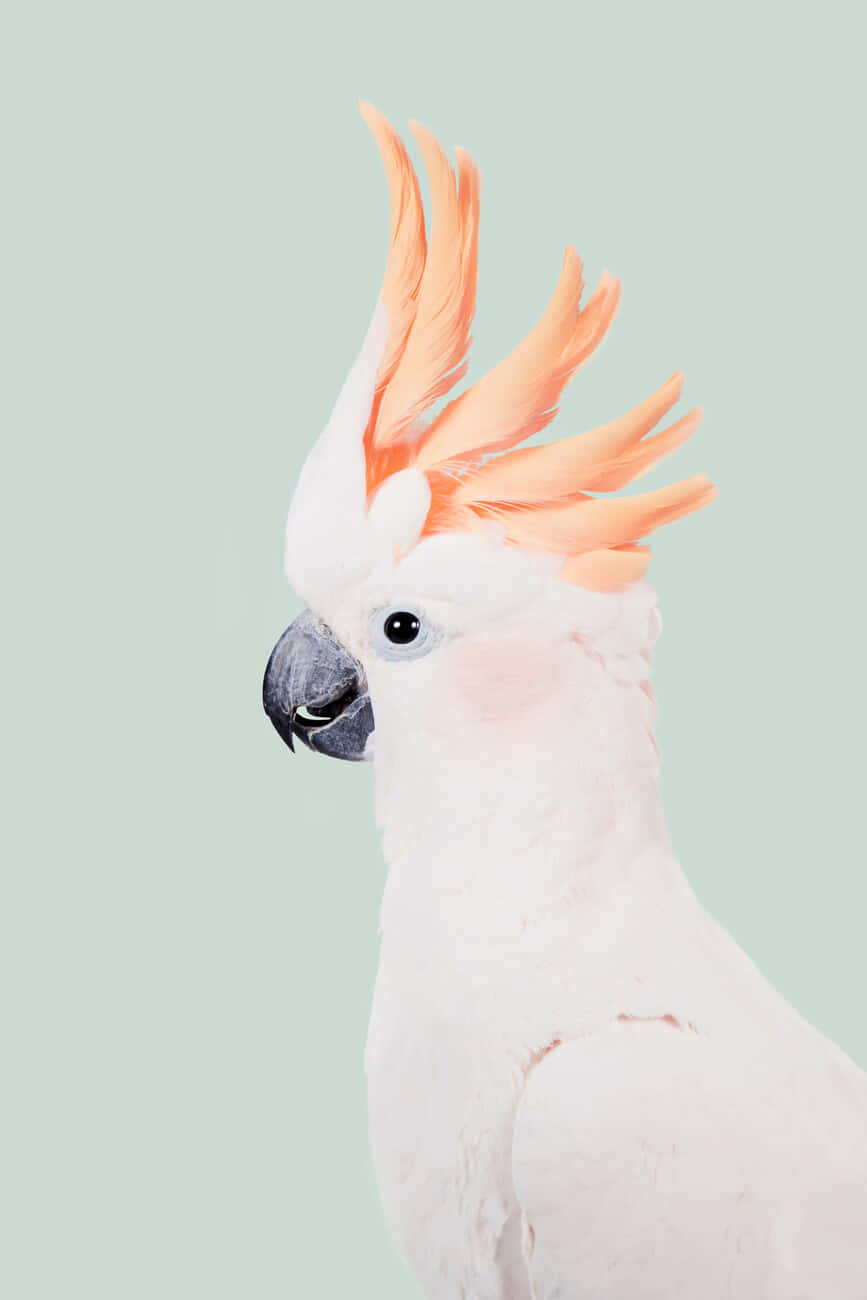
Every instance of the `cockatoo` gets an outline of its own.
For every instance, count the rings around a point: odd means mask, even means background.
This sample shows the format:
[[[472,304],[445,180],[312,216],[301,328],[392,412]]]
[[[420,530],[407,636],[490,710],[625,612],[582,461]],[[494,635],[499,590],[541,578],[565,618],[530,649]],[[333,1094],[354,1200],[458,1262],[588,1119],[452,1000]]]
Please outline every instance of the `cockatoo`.
[[[457,149],[455,168],[426,128],[411,125],[431,185],[429,239],[417,179],[401,139],[376,109],[361,106],[388,173],[391,208],[390,246],[382,291],[360,353],[303,468],[289,509],[285,558],[289,580],[308,607],[278,640],[265,673],[264,705],[281,738],[345,760],[373,760],[376,810],[388,872],[381,912],[381,948],[366,1051],[371,1147],[387,1218],[430,1300],[864,1300],[867,1295],[867,1077],[781,998],[697,900],[672,852],[659,797],[650,652],[660,626],[654,594],[645,577],[649,532],[709,503],[715,490],[703,474],[651,492],[610,497],[694,433],[698,409],[652,433],[681,396],[681,374],[611,424],[547,445],[517,448],[551,421],[562,389],[601,341],[618,306],[619,283],[607,273],[582,307],[582,263],[570,247],[546,312],[505,361],[434,413],[432,408],[463,377],[476,289],[479,177],[472,159]]]

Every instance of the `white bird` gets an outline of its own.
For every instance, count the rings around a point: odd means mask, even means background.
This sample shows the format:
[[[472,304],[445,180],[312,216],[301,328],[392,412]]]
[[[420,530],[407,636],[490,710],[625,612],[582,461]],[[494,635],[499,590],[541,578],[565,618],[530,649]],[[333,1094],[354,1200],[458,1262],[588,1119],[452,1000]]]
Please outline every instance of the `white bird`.
[[[700,412],[651,434],[681,393],[681,375],[611,425],[548,446],[511,450],[552,418],[561,389],[602,338],[617,305],[619,285],[606,274],[583,310],[581,262],[569,248],[552,302],[532,333],[503,363],[432,417],[430,408],[462,375],[475,299],[479,175],[461,150],[456,174],[430,134],[412,126],[432,185],[429,244],[416,177],[402,144],[380,113],[363,105],[386,165],[392,200],[391,246],[382,295],[359,357],[300,476],[287,523],[286,567],[291,582],[309,607],[278,642],[265,675],[265,706],[283,738],[346,759],[372,758],[388,876],[381,912],[381,950],[366,1056],[372,1145],[385,1213],[429,1300],[865,1300],[867,1296],[867,1077],[781,998],[699,903],[672,853],[659,797],[650,666],[659,620],[641,539],[656,527],[707,503],[714,490],[704,475],[638,497],[598,497],[623,486],[694,432]]]

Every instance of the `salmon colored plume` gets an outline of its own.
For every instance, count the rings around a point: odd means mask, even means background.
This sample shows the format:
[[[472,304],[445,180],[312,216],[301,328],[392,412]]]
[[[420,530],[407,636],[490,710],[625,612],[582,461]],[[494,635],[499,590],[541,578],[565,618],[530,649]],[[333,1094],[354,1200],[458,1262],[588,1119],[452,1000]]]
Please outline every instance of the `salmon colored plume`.
[[[389,476],[411,466],[425,471],[433,496],[423,533],[485,529],[496,523],[508,544],[566,556],[559,577],[589,589],[614,592],[642,576],[649,562],[649,548],[638,543],[656,528],[706,505],[716,493],[705,474],[641,495],[606,499],[590,494],[614,492],[639,477],[694,433],[703,415],[698,407],[659,432],[652,432],[680,397],[684,377],[677,372],[656,393],[613,422],[552,444],[512,450],[550,423],[565,385],[601,342],[617,309],[621,285],[606,272],[582,308],[584,285],[581,260],[568,245],[553,298],[532,331],[503,362],[425,421],[429,408],[465,376],[476,292],[480,185],[478,169],[463,149],[455,149],[456,170],[431,134],[416,122],[410,125],[431,186],[429,241],[417,177],[403,143],[386,119],[369,103],[360,109],[376,140],[387,174],[391,212],[389,253],[381,294],[389,316],[390,336],[378,373],[374,404],[364,437],[369,495]]]

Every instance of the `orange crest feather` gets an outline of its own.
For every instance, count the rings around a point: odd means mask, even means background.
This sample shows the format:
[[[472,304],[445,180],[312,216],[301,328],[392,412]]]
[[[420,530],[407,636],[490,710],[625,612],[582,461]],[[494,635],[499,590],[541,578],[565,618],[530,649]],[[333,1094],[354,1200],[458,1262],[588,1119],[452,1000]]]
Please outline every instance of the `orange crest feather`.
[[[651,437],[647,437],[680,396],[684,378],[679,373],[627,414],[592,431],[543,446],[510,450],[553,420],[563,388],[604,338],[619,303],[620,283],[606,272],[582,309],[583,264],[568,245],[559,280],[548,307],[526,339],[498,366],[444,407],[425,428],[419,418],[464,375],[476,294],[480,175],[466,152],[456,149],[457,173],[430,132],[416,123],[410,124],[430,181],[431,226],[428,246],[418,181],[402,142],[385,118],[368,103],[360,107],[379,147],[389,183],[391,218],[389,254],[381,294],[389,314],[391,336],[377,376],[377,390],[365,437],[369,494],[394,472],[413,466],[426,472],[433,496],[423,533],[484,528],[495,521],[508,544],[565,555],[560,578],[594,590],[617,591],[642,576],[649,562],[649,548],[636,543],[655,529],[705,505],[716,495],[711,481],[703,474],[643,495],[605,500],[586,494],[615,491],[643,474],[695,432],[703,415],[698,407]]]

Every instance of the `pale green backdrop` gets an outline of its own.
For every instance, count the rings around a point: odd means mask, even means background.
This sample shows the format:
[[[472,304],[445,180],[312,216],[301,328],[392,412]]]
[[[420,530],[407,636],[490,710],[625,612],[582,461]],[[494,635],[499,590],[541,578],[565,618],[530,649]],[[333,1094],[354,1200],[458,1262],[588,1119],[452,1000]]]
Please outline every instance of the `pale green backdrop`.
[[[361,339],[383,270],[388,210],[379,160],[354,106],[358,94],[473,151],[483,170],[483,221],[474,375],[522,338],[552,290],[565,240],[574,241],[594,278],[604,264],[624,279],[624,305],[607,346],[569,390],[557,431],[572,432],[625,410],[681,367],[708,416],[703,434],[678,456],[678,474],[708,469],[722,489],[715,507],[658,537],[652,570],[667,622],[657,661],[666,802],[676,845],[702,898],[805,1014],[867,1066],[865,974],[863,499],[865,493],[863,31],[858,5],[612,4],[295,6],[284,2],[32,3],[6,17],[2,49],[3,554],[5,575],[2,1101],[0,1294],[8,1300],[280,1300],[297,1297],[414,1297],[417,1293],[383,1226],[367,1149],[362,1061],[383,875],[370,807],[370,771],[286,751],[260,712],[260,679],[269,648],[297,608],[281,577],[281,533],[291,485]]]

